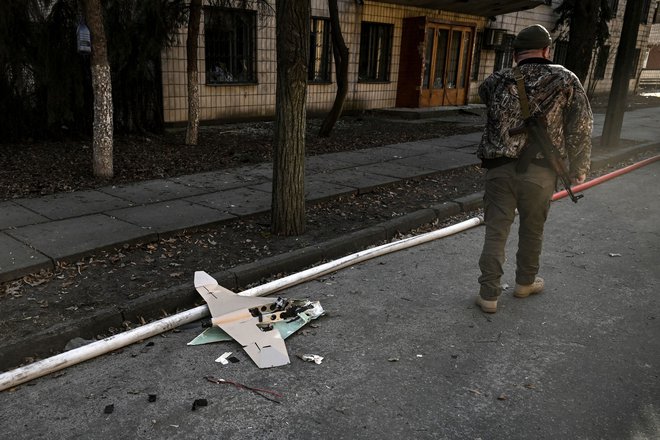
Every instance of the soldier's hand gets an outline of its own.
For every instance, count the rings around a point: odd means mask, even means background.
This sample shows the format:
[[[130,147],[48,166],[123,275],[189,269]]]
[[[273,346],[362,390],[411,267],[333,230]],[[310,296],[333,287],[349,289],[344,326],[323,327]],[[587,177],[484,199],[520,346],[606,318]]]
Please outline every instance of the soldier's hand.
[[[586,179],[586,174],[582,174],[571,178],[571,183],[574,185],[578,185],[584,183]]]

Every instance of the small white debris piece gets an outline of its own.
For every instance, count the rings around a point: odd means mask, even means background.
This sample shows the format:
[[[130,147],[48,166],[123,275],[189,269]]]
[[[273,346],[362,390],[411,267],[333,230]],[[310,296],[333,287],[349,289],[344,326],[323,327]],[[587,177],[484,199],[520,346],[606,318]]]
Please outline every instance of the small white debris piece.
[[[623,256],[619,253],[609,253],[609,256],[612,257],[620,257]]]
[[[416,356],[417,358],[421,358],[424,356],[421,354],[417,354]]]
[[[321,364],[324,358],[321,356],[314,354],[305,354],[298,356],[304,361],[313,362],[317,364]]]
[[[502,290],[507,290],[510,286],[506,283],[505,283],[501,285]]]
[[[229,360],[228,362],[227,358],[232,355],[232,352],[225,352],[224,354],[215,360],[215,362],[219,362],[225,365],[229,364]]]

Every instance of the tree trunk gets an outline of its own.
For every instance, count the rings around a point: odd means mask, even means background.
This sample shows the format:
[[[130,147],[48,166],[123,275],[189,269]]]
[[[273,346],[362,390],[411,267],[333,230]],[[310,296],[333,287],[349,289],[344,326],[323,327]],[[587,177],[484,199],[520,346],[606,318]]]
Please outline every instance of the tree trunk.
[[[107,48],[103,20],[103,13],[100,0],[84,0],[86,20],[91,33],[91,70],[94,101],[93,140],[93,171],[95,176],[101,178],[113,178],[113,114],[111,74],[107,56]]]
[[[624,15],[624,22],[615,60],[615,64],[612,79],[612,84],[601,139],[601,147],[616,147],[619,143],[626,102],[635,54],[635,50],[642,13],[642,1],[636,2],[628,0]]]
[[[584,84],[587,79],[592,58],[593,49],[596,41],[596,28],[598,27],[599,13],[601,0],[574,0],[569,33],[569,44],[568,53],[571,54],[566,60],[565,67],[572,71],[580,80]]]
[[[186,145],[197,145],[198,139],[199,117],[199,86],[197,62],[198,60],[197,54],[202,0],[191,0],[187,39],[186,45],[187,49],[188,110],[188,121],[185,141]]]
[[[348,91],[348,78],[349,50],[344,41],[341,29],[337,4],[337,0],[328,0],[331,23],[331,34],[333,45],[333,52],[335,61],[337,88],[336,97],[331,110],[326,117],[323,122],[319,132],[319,136],[324,137],[328,137],[341,114]]]
[[[305,154],[306,104],[307,78],[307,57],[309,45],[310,21],[310,4],[308,0],[278,0],[276,4],[276,38],[277,62],[276,107],[274,142],[275,148],[273,169],[272,214],[272,232],[282,235],[298,235],[303,233],[305,228],[305,196],[304,187],[305,167],[304,162]]]

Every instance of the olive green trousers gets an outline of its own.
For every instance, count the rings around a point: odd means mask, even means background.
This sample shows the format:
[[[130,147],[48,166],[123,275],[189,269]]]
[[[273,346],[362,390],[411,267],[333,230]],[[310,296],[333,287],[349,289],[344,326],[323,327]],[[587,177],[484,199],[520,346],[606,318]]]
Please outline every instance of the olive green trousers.
[[[515,210],[518,209],[520,220],[518,248],[516,256],[516,284],[527,285],[533,283],[539,270],[539,260],[542,248],[543,232],[556,182],[556,173],[549,168],[530,163],[527,172],[518,174],[515,169],[516,161],[487,170],[485,181],[484,206],[484,217],[486,228],[484,244],[479,263],[481,274],[478,280],[480,284],[480,296],[485,299],[496,299],[502,293],[501,280],[505,258],[505,247],[515,215]]]

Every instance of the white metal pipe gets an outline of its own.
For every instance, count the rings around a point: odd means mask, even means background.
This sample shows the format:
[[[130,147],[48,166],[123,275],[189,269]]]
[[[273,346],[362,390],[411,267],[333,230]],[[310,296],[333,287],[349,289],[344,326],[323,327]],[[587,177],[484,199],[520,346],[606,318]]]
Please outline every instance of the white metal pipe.
[[[170,330],[182,325],[202,319],[209,314],[208,307],[204,305],[144,325],[127,331],[16,369],[0,374],[0,392],[7,389],[93,358]],[[240,295],[249,296],[264,296],[341,269],[381,255],[401,250],[460,232],[479,225],[483,222],[483,217],[476,217],[439,230],[389,243],[349,255],[344,257],[241,292]]]
[[[479,225],[483,222],[483,217],[479,216],[445,228],[420,235],[406,238],[395,242],[388,243],[343,257],[329,262],[253,288],[238,293],[244,296],[263,296],[327,274],[385,254],[401,250],[460,232]]]

